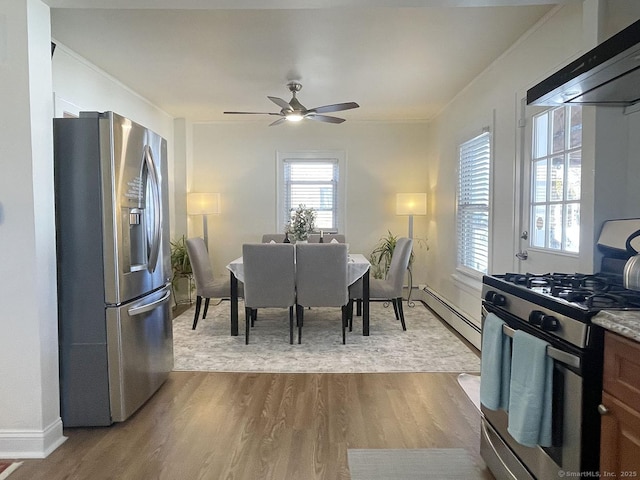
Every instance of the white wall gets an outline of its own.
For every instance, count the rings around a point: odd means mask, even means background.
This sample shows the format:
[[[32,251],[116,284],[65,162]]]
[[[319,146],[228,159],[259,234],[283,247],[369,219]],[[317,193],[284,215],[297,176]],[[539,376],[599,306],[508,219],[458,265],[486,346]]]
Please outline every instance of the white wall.
[[[407,236],[408,217],[395,216],[395,194],[401,192],[425,192],[427,185],[427,123],[362,123],[348,121],[340,125],[332,125],[309,122],[268,127],[269,119],[262,122],[235,123],[195,124],[193,130],[193,164],[190,174],[190,192],[221,192],[221,215],[209,217],[210,254],[216,274],[228,275],[225,266],[229,261],[241,255],[241,244],[248,242],[259,242],[263,233],[282,232],[284,227],[276,225],[276,151],[325,150],[342,150],[346,152],[347,192],[346,233],[351,252],[370,253],[377,241],[390,230],[394,235]],[[420,274],[414,276],[414,284],[424,281],[424,257],[427,248],[416,247],[416,265],[422,263]],[[427,217],[414,217],[414,237],[426,237]],[[190,236],[202,235],[202,217],[192,217],[189,221]]]
[[[43,457],[63,441],[58,399],[57,303],[54,211],[53,204],[53,167],[51,119],[53,111],[51,91],[51,65],[49,59],[49,8],[38,0],[0,2],[0,85],[0,99],[4,114],[0,120],[0,213],[0,350],[0,458],[13,458],[17,456]]]

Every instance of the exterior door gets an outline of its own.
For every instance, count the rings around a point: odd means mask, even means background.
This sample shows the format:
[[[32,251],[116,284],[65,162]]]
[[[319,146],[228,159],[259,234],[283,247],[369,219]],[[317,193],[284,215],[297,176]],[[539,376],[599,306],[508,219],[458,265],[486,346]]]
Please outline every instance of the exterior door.
[[[579,269],[581,156],[582,134],[581,108],[576,106],[546,107],[526,106],[523,98],[521,105],[520,134],[520,223],[516,248],[516,268],[520,273],[575,272]]]

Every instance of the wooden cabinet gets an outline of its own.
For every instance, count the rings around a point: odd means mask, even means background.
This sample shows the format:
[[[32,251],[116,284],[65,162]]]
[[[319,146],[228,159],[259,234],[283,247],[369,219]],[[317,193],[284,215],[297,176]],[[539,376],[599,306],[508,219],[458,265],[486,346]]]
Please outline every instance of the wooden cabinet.
[[[603,394],[602,402],[599,409],[602,416],[601,431],[600,474],[601,478],[640,478],[640,344],[611,332],[606,332],[605,336]]]

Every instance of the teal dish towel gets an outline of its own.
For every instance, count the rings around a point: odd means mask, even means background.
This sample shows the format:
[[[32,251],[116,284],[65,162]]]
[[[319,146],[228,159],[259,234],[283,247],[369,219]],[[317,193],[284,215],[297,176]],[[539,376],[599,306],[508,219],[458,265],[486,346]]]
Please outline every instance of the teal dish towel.
[[[509,392],[511,372],[511,339],[503,333],[504,322],[493,313],[489,313],[485,319],[483,326],[482,337],[481,368],[480,399],[482,405],[492,410],[507,409],[509,404]]]
[[[547,447],[552,445],[551,425],[552,421],[552,396],[553,374],[553,361],[546,353],[548,343],[523,331],[516,331],[513,338],[513,351],[510,388],[508,431],[517,442],[523,445],[531,447],[538,445]]]

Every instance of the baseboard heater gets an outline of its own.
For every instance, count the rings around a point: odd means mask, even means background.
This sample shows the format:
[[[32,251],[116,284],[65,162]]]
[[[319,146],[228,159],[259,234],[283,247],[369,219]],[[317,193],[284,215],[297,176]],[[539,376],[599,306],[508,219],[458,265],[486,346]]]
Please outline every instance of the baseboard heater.
[[[434,291],[427,287],[421,290],[428,296],[425,303],[431,308],[444,320],[461,335],[477,348],[481,349],[481,328],[447,301]]]
[[[435,300],[442,306],[461,320],[478,333],[482,333],[480,327],[479,327],[442,298],[432,290],[428,288],[425,288],[424,291],[426,293]]]

